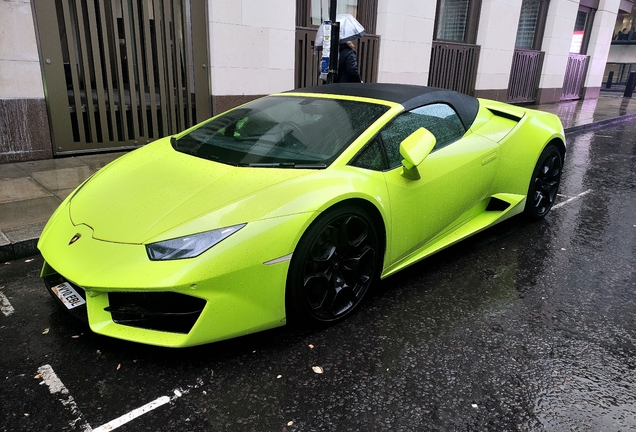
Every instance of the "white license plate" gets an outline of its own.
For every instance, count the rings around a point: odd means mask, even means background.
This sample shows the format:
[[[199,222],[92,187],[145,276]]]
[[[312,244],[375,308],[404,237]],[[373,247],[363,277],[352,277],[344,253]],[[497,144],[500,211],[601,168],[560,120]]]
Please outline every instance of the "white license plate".
[[[68,309],[72,309],[84,305],[86,302],[81,296],[67,281],[63,283],[58,285],[51,288],[53,292],[62,302]]]

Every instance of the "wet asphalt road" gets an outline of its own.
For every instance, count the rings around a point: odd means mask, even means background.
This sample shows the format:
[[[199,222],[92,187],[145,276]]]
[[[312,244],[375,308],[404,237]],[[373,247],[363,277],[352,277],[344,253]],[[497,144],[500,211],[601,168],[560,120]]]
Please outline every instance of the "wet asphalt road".
[[[636,363],[634,338],[636,307],[636,127],[632,121],[570,138],[558,207],[541,223],[528,223],[516,217],[380,283],[359,312],[341,324],[315,332],[283,328],[225,342],[188,349],[175,350],[143,346],[97,336],[57,307],[38,279],[41,257],[0,264],[0,301],[4,298],[0,320],[0,431],[79,431],[98,427],[151,402],[162,405],[118,428],[122,431],[343,431],[347,430],[532,431],[623,431],[636,429]],[[314,373],[313,366],[320,366],[325,373]]]

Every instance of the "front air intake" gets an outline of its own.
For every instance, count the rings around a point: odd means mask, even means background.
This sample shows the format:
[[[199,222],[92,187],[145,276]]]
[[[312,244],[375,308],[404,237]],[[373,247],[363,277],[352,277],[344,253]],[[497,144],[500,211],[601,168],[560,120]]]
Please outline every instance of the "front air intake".
[[[146,329],[186,334],[191,330],[206,304],[205,300],[199,298],[172,292],[152,292],[148,293],[140,292],[108,292],[109,306],[104,309],[111,313],[113,321],[118,324]]]

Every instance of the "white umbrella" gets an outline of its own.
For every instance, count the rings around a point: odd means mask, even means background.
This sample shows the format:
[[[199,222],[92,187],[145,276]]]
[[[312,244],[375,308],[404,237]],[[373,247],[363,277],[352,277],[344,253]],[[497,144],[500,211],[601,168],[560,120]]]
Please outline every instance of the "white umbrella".
[[[340,23],[339,42],[342,43],[356,39],[361,38],[367,34],[363,26],[350,14],[338,14],[336,17],[336,21]],[[314,49],[322,49],[324,38],[324,23],[319,26],[316,37]]]

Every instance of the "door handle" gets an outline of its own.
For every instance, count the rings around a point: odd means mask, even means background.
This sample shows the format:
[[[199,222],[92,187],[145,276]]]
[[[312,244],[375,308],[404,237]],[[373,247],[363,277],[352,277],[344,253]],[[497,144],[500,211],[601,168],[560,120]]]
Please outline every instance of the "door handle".
[[[483,166],[489,163],[494,161],[497,157],[497,153],[496,151],[494,152],[489,154],[482,159],[481,164]]]

